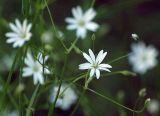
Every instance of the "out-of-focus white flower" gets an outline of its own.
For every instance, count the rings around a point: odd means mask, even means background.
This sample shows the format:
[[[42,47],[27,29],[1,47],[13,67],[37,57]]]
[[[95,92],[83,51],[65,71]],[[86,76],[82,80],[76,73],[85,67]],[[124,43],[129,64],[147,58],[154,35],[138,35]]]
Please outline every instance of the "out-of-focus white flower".
[[[13,54],[9,54],[11,55],[4,55],[1,60],[0,72],[1,71],[9,71],[11,69],[15,55]]]
[[[38,61],[36,60],[34,60],[34,59],[31,54],[32,53],[27,53],[27,57],[25,59],[25,65],[26,63],[27,67],[23,68],[23,77],[26,77],[34,75],[33,76],[33,80],[34,84],[37,84],[39,82],[40,84],[44,84],[43,69],[43,57],[41,53],[39,53],[37,57]],[[49,74],[51,72],[47,69],[46,65],[44,68],[44,72],[45,74]],[[48,58],[49,57],[45,56],[44,60],[44,64]]]
[[[19,112],[17,111],[13,111],[11,112],[7,110],[5,110],[1,113],[0,114],[2,116],[19,116]]]
[[[158,52],[157,51],[153,46],[149,46],[147,47],[144,43],[140,42],[136,44],[132,44],[131,49],[132,49],[132,53],[129,56],[129,63],[133,66],[133,70],[138,73],[142,74],[146,73],[147,70],[152,68],[157,64],[157,60],[156,57],[158,56]]]
[[[134,40],[138,40],[138,38],[139,38],[137,34],[131,34],[131,35]]]
[[[59,96],[56,103],[56,107],[58,107],[62,109],[63,110],[68,110],[71,106],[72,105],[76,102],[77,98],[77,95],[72,87],[70,87],[66,84],[62,84],[60,90]],[[58,90],[58,86],[56,86],[52,88],[50,97],[49,99],[52,104],[55,100]]]
[[[31,23],[27,24],[27,20],[26,19],[22,22],[24,23],[22,25],[18,19],[16,19],[15,22],[15,24],[11,23],[9,25],[11,29],[13,32],[10,32],[6,33],[6,37],[8,37],[7,42],[8,43],[13,43],[13,47],[16,48],[14,47],[19,47],[23,46],[23,44],[27,41],[29,41],[32,35],[32,33],[30,32],[32,25]]]
[[[160,109],[160,102],[158,100],[154,99],[152,100],[151,100],[147,107],[147,111],[148,111],[153,114],[158,113],[158,112]]]
[[[51,44],[53,41],[55,36],[54,36],[52,31],[49,30],[49,31],[44,32],[41,36],[41,41],[45,43],[46,44]],[[64,35],[63,32],[59,31],[57,33],[58,38],[63,39],[64,39]]]
[[[41,37],[42,42],[47,43],[47,44],[52,42],[53,40],[53,33],[51,31],[47,31],[43,33]]]
[[[93,31],[94,32],[98,29],[99,25],[96,23],[92,22],[93,19],[96,15],[96,13],[93,8],[88,9],[87,11],[83,13],[83,12],[80,6],[75,7],[77,8],[72,8],[72,13],[74,18],[66,18],[65,21],[70,24],[67,27],[68,30],[76,30],[76,36],[83,39],[86,37],[87,30]]]
[[[64,33],[62,31],[58,31],[58,37],[62,39],[64,39]]]
[[[99,79],[100,75],[100,70],[102,70],[110,72],[111,71],[107,68],[112,68],[112,66],[108,64],[101,64],[101,63],[107,54],[107,52],[104,52],[104,54],[102,49],[98,54],[96,58],[95,56],[91,49],[89,49],[89,55],[88,55],[85,53],[83,53],[84,58],[89,62],[85,63],[79,65],[79,69],[84,70],[88,69],[89,71],[90,69],[90,77],[93,77],[94,74],[96,74],[96,78]]]

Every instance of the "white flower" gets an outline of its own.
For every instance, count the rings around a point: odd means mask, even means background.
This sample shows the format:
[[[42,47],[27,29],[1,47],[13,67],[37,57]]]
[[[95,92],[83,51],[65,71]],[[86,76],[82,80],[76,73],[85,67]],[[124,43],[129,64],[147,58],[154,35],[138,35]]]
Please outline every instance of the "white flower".
[[[53,39],[53,33],[51,31],[47,31],[43,33],[41,37],[42,42],[46,43],[47,44],[52,43]]]
[[[74,104],[77,99],[77,95],[72,87],[70,87],[66,84],[62,84],[61,86],[59,95],[60,95],[57,100],[56,105],[56,107],[58,107],[64,110],[68,110],[71,106],[72,105]],[[58,86],[56,86],[52,88],[51,92],[50,99],[49,99],[52,104],[55,100],[58,90]]]
[[[149,69],[153,68],[157,63],[157,61],[156,57],[158,56],[158,52],[157,51],[153,46],[149,46],[147,47],[144,43],[140,42],[136,44],[132,44],[131,48],[132,50],[132,52],[129,56],[129,63],[132,64],[133,68],[134,71],[138,73],[143,74]]]
[[[4,55],[1,60],[0,72],[1,71],[9,71],[11,68],[14,60],[15,54],[13,53],[5,55]]]
[[[39,82],[40,84],[44,84],[43,69],[43,57],[41,53],[39,53],[37,57],[38,61],[36,60],[34,60],[34,59],[30,53],[28,53],[26,58],[25,59],[25,65],[26,63],[27,67],[23,68],[23,77],[26,77],[34,75],[33,76],[33,80],[34,84],[37,84]],[[49,74],[51,72],[47,69],[46,65],[44,68],[44,72],[45,74]],[[46,56],[45,55],[44,62],[45,64],[45,61],[49,58]]]
[[[11,29],[13,32],[10,32],[6,33],[6,37],[8,37],[7,41],[5,42],[9,43],[13,43],[13,47],[16,48],[14,47],[19,47],[23,46],[23,44],[27,41],[29,41],[32,35],[32,33],[30,31],[32,26],[31,22],[30,24],[27,24],[27,20],[26,19],[22,22],[24,23],[22,25],[18,19],[16,19],[15,22],[15,24],[11,23],[9,25]]]
[[[94,32],[98,29],[99,25],[96,23],[92,22],[93,19],[96,15],[96,13],[93,8],[88,9],[84,14],[80,6],[75,7],[77,8],[72,8],[72,13],[74,18],[66,18],[65,21],[70,24],[67,27],[68,30],[77,30],[76,33],[77,37],[84,39],[86,36],[87,30],[89,30]]]
[[[131,34],[131,35],[134,40],[138,40],[138,38],[139,38],[137,34]]]
[[[104,52],[104,54],[102,49],[98,54],[96,58],[95,56],[91,49],[89,49],[89,55],[88,55],[85,53],[83,53],[84,58],[89,62],[85,63],[79,65],[79,69],[84,70],[88,69],[89,71],[90,69],[90,77],[93,77],[94,74],[96,74],[96,78],[99,79],[100,75],[100,70],[102,70],[110,72],[111,71],[107,68],[112,68],[112,66],[108,64],[101,64],[101,63],[107,54],[107,52]]]
[[[0,113],[1,116],[19,116],[19,112],[17,111],[16,110],[11,112],[7,110],[4,110],[4,111]]]
[[[42,32],[41,39],[41,41],[46,44],[52,44],[52,43],[54,39],[55,35],[53,35],[53,32],[49,30],[47,32],[46,30],[43,34]],[[64,35],[63,32],[62,32],[58,30],[57,33],[58,38],[63,39],[64,39]]]
[[[147,107],[147,110],[151,113],[153,114],[158,112],[160,108],[160,102],[158,100],[154,99],[152,100],[151,100]]]

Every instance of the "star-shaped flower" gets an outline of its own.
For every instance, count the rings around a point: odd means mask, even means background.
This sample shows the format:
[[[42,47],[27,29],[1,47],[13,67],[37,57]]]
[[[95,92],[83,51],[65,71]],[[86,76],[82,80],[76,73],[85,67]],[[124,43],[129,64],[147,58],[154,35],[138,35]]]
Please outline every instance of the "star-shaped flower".
[[[133,66],[133,70],[138,73],[143,74],[147,72],[147,70],[152,69],[155,65],[156,67],[157,61],[158,63],[157,59],[158,53],[157,49],[153,46],[152,45],[148,46],[147,46],[142,42],[138,42],[140,43],[136,43],[132,44],[131,48],[132,50],[131,55],[130,53],[128,60],[129,58],[129,63]]]
[[[74,87],[69,86],[68,88],[68,84],[62,84],[62,87],[61,85],[59,96],[56,103],[56,107],[58,107],[64,110],[68,110],[71,106],[72,105],[76,102],[77,98],[77,95],[74,89],[72,88]],[[56,86],[52,88],[51,92],[50,99],[49,99],[52,104],[54,101],[55,101],[58,90],[58,88],[60,87]]]
[[[67,27],[68,30],[76,30],[76,36],[83,39],[86,37],[87,30],[93,31],[94,32],[98,29],[99,25],[96,23],[92,22],[93,19],[96,15],[96,13],[93,8],[88,9],[84,14],[80,6],[76,6],[78,7],[72,9],[72,13],[74,18],[66,18],[65,21],[70,24]]]
[[[32,25],[31,23],[27,24],[27,20],[26,19],[22,22],[24,23],[22,25],[18,19],[16,19],[15,22],[15,24],[11,23],[9,25],[11,29],[13,32],[10,32],[6,33],[6,37],[8,37],[7,41],[5,42],[9,43],[13,43],[13,47],[15,48],[18,47],[22,47],[26,41],[29,41],[32,35],[32,33],[30,32]]]
[[[84,58],[89,62],[85,63],[79,65],[79,69],[84,70],[88,69],[89,71],[90,69],[90,77],[93,77],[95,73],[97,79],[99,79],[100,75],[100,70],[102,70],[110,72],[111,71],[107,68],[112,68],[112,66],[108,64],[101,64],[101,63],[107,54],[107,52],[104,52],[104,54],[102,49],[98,54],[96,58],[95,56],[91,49],[89,49],[89,55],[88,55],[85,53],[83,53]]]
[[[23,77],[26,77],[34,75],[33,76],[33,81],[35,85],[39,82],[40,84],[44,84],[43,69],[43,58],[41,53],[39,53],[37,57],[38,61],[36,60],[34,60],[34,59],[31,54],[32,53],[28,53],[26,58],[25,59],[25,65],[26,63],[27,67],[23,68]],[[49,74],[51,72],[46,68],[48,67],[44,67],[44,72],[45,74]],[[44,60],[44,64],[48,58],[49,57],[45,56]]]

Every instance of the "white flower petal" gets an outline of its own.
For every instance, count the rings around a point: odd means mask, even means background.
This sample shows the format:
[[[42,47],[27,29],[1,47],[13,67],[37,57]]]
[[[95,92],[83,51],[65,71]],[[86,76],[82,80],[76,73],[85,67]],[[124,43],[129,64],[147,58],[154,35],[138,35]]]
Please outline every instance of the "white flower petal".
[[[33,71],[29,68],[23,68],[23,72],[22,76],[25,77],[31,76],[33,73]]]
[[[72,13],[75,18],[78,19],[81,17],[82,17],[82,11],[80,7],[79,6],[76,8],[72,8]]]
[[[90,56],[85,53],[83,53],[84,58],[89,62],[92,64],[93,62]]]
[[[84,15],[84,19],[87,21],[91,21],[96,15],[96,12],[92,9],[94,8],[91,8],[87,10]]]
[[[95,69],[93,69],[95,68],[91,69],[90,73],[90,77],[94,77],[93,76],[95,72]]]
[[[99,79],[100,77],[100,72],[97,68],[96,70],[96,78]]]
[[[23,27],[22,25],[23,29],[22,27],[23,31],[26,31],[27,25],[27,21],[26,18],[23,22]]]
[[[43,74],[38,73],[37,76],[38,80],[40,84],[44,84],[44,79],[42,75]]]
[[[79,69],[83,70],[88,69],[90,69],[92,65],[89,63],[84,63],[79,65]]]
[[[75,24],[77,21],[73,18],[67,18],[64,20],[68,23]]]
[[[86,37],[86,29],[84,28],[79,28],[76,33],[77,37],[79,37],[83,39]]]
[[[14,48],[18,47],[19,42],[17,41],[15,42],[14,42],[13,46]]]
[[[38,79],[37,74],[34,74],[33,77],[33,81],[34,85],[38,84]]]
[[[90,22],[86,24],[86,28],[89,30],[94,32],[98,29],[99,25],[93,22]]]
[[[14,37],[12,38],[17,37],[19,36],[15,33],[13,32],[9,32],[4,35],[7,37]]]
[[[78,27],[76,25],[72,24],[71,24],[67,26],[67,29],[70,30],[74,30]]]
[[[19,41],[18,47],[19,45],[19,47],[23,46],[23,45],[25,41]]]
[[[103,53],[103,50],[101,50],[98,55],[96,59],[96,62],[100,64],[103,60],[107,54],[107,52]]]
[[[18,29],[21,30],[22,28],[20,21],[17,19],[16,18],[15,22]]]
[[[9,23],[10,27],[12,30],[13,31],[17,33],[19,33],[19,30],[18,29],[14,24],[10,23],[10,25]]]
[[[100,67],[100,68],[97,69],[102,70],[106,71],[111,72],[109,69]]]
[[[29,32],[31,30],[32,24],[31,23],[29,24],[28,25],[26,29],[26,32]]]
[[[92,50],[90,48],[89,50],[89,54],[93,62],[95,62],[96,61],[95,56]]]
[[[18,38],[9,38],[9,40],[8,38],[6,42],[8,43],[12,43]]]
[[[51,73],[48,68],[49,67],[46,67],[44,73],[46,74],[50,74]]]
[[[101,50],[98,54],[96,58],[96,62],[98,62],[100,58],[101,58],[103,54],[103,50]]]
[[[34,64],[34,60],[31,54],[32,53],[27,53],[27,58],[25,58],[25,64],[32,67]]]
[[[112,68],[112,66],[108,64],[100,64],[99,67],[106,68]]]

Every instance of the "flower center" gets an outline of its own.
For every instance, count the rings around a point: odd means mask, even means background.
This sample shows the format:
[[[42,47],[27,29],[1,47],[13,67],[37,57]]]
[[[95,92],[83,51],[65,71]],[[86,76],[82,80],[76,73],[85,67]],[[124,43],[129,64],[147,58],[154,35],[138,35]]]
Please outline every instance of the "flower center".
[[[144,62],[147,61],[147,56],[145,55],[143,55],[142,59]]]
[[[34,72],[38,72],[39,70],[38,64],[36,63],[33,68]]]
[[[85,26],[85,22],[83,20],[79,20],[78,24],[80,27],[84,27]]]
[[[59,99],[63,99],[64,98],[64,94],[61,94],[59,97]]]
[[[23,39],[27,38],[26,37],[26,33],[25,32],[21,32],[20,37]]]
[[[97,64],[99,63],[95,63],[94,65],[93,63],[93,68],[97,69],[99,65]]]

